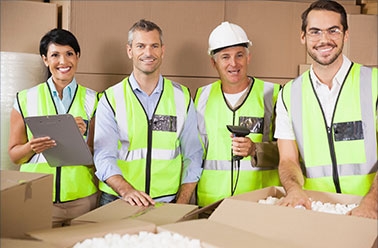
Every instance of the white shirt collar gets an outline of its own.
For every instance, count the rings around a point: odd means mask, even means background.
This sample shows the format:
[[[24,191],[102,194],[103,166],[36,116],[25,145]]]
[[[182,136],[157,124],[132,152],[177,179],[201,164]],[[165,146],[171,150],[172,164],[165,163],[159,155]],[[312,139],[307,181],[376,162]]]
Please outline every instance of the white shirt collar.
[[[333,79],[333,84],[335,84],[342,85],[346,77],[350,67],[352,63],[345,55],[341,55],[343,56],[343,61],[342,65],[338,71]],[[310,71],[310,75],[313,82],[315,88],[317,88],[323,85],[317,77],[313,70],[313,66],[311,64]]]

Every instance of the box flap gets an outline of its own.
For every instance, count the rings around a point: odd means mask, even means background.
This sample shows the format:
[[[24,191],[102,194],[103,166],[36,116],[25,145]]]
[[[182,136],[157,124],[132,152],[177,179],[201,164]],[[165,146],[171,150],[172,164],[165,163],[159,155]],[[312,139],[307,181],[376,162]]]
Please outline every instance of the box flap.
[[[23,184],[30,182],[37,179],[50,176],[49,174],[35,173],[22,172],[13,170],[1,170],[0,175],[0,189],[1,191]]]
[[[377,220],[341,215],[317,212],[307,210],[268,205],[242,200],[228,198],[223,201],[210,217],[209,220],[226,225],[228,225],[260,235],[267,238],[273,238],[285,242],[295,241],[296,244],[303,247],[320,247],[326,245],[330,247],[371,247],[377,236]]]
[[[0,247],[11,248],[20,248],[24,247],[31,248],[42,248],[40,247],[47,248],[55,248],[57,247],[53,245],[42,241],[33,240],[15,239],[5,238],[1,238],[0,241]]]
[[[176,222],[181,220],[184,216],[198,208],[196,205],[163,203],[158,203],[154,206],[144,207],[132,206],[126,203],[123,200],[119,199],[94,210],[76,218],[71,221],[72,225],[83,223],[93,223],[107,221],[124,219],[129,218],[141,220],[146,221],[153,223],[157,225],[161,225]]]
[[[54,245],[62,248],[71,247],[75,244],[89,238],[102,237],[109,233],[118,234],[122,235],[127,233],[130,234],[136,234],[142,231],[152,232],[156,232],[156,225],[154,224],[137,220],[127,219],[125,220],[109,221],[98,223],[89,223],[85,224],[51,229],[38,231],[29,232],[28,234],[32,237],[37,239]]]
[[[264,248],[274,248],[272,247],[283,248],[287,247],[293,248],[297,247],[294,244],[281,242],[252,233],[244,230],[205,219],[199,219],[165,225],[156,227],[158,232],[166,231],[175,232],[193,239],[200,239],[202,247],[221,247],[228,248],[232,247],[245,248],[255,247]]]

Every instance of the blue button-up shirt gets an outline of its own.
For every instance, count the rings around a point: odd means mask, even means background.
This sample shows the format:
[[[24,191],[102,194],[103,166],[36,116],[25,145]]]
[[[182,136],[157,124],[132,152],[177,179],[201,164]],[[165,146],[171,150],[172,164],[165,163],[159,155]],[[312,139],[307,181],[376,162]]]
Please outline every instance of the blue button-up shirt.
[[[120,169],[117,165],[117,156],[118,152],[117,148],[118,140],[117,124],[114,117],[113,110],[104,96],[99,102],[96,114],[96,124],[94,142],[94,159],[96,167],[96,175],[102,182],[114,175],[123,175]],[[182,183],[187,183],[198,182],[202,172],[202,158],[203,150],[199,139],[199,135],[197,127],[197,118],[195,108],[193,102],[191,101],[186,121],[185,121],[183,130],[180,136],[179,136],[183,158],[183,168]],[[161,75],[157,85],[151,95],[146,94],[140,87],[132,73],[129,79],[133,91],[143,106],[147,114],[149,119],[151,119],[163,89],[163,78]],[[174,199],[174,196],[155,199],[155,201],[160,201],[169,202]]]
[[[54,102],[58,112],[57,114],[66,114],[73,100],[74,96],[77,87],[77,83],[75,79],[75,77],[71,82],[71,83],[66,86],[63,90],[63,96],[61,100],[53,82],[52,77],[51,77],[47,80],[47,84],[48,84],[52,94]],[[17,99],[15,99],[13,106],[18,112],[20,112],[19,105],[18,107]]]

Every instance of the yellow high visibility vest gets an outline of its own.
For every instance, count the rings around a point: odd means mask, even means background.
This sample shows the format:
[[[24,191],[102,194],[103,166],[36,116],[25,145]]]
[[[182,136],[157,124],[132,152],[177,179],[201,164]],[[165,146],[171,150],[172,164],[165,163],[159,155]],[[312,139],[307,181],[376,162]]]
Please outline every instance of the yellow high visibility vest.
[[[340,91],[332,118],[332,123],[328,126],[319,102],[312,86],[309,71],[285,85],[282,92],[283,100],[291,120],[295,124],[293,127],[301,158],[302,168],[305,178],[304,189],[360,195],[365,195],[369,190],[377,170],[377,110],[378,80],[377,68],[370,68],[356,64],[352,64]]]
[[[268,141],[273,139],[272,121],[273,119],[273,110],[281,85],[264,82],[256,78],[252,78],[253,84],[245,100],[238,109],[232,110],[227,104],[221,89],[221,81],[219,80],[211,84],[198,89],[195,98],[195,103],[199,117],[199,128],[202,139],[205,152],[204,159],[203,172],[198,184],[197,190],[198,206],[205,206],[231,195],[232,190],[231,188],[236,186],[234,194],[238,194],[269,186],[280,185],[277,169],[267,168],[269,169],[255,168],[251,166],[251,156],[246,157],[240,161],[240,166],[239,177],[237,181],[237,170],[231,171],[232,157],[231,142],[230,133],[225,125],[247,126],[251,132],[248,136],[254,142]]]
[[[104,95],[107,99],[114,111],[117,124],[121,133],[118,137],[128,137],[119,141],[119,148],[117,164],[121,170],[123,177],[137,189],[145,192],[153,198],[176,195],[180,186],[181,181],[182,163],[182,157],[180,146],[179,135],[183,129],[190,100],[190,96],[188,88],[164,78],[163,92],[157,106],[152,120],[149,120],[141,104],[134,93],[126,77],[123,81],[106,90]],[[104,183],[100,182],[99,186],[101,191],[111,194],[116,195],[114,191]]]
[[[53,202],[63,202],[70,201],[89,196],[97,192],[96,180],[93,167],[77,165],[73,166],[51,167],[48,164],[42,154],[35,154],[28,162],[21,165],[20,170],[26,172],[46,173],[54,175],[53,196],[52,195]],[[56,115],[57,111],[53,100],[51,96],[52,94],[46,82],[22,91],[17,94],[17,99],[21,113],[23,117],[31,116]],[[87,124],[87,128],[97,106],[98,100],[98,94],[92,90],[77,84],[77,89],[68,113],[74,116],[81,116]],[[27,134],[29,140],[32,136],[31,131],[27,127]],[[86,140],[86,133],[83,138]]]

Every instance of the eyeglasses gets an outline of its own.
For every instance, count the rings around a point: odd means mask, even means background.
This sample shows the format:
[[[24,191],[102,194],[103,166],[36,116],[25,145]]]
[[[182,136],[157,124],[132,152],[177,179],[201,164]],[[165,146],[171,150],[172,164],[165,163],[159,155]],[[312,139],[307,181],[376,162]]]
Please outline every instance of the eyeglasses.
[[[342,33],[344,33],[338,28],[332,28],[324,30],[318,29],[312,29],[308,31],[306,33],[310,41],[317,41],[321,39],[323,36],[323,34],[327,34],[327,37],[332,38],[330,39],[336,40],[340,38]]]

